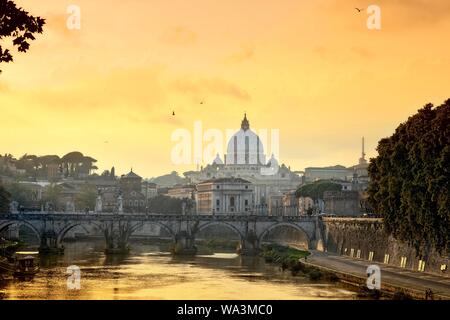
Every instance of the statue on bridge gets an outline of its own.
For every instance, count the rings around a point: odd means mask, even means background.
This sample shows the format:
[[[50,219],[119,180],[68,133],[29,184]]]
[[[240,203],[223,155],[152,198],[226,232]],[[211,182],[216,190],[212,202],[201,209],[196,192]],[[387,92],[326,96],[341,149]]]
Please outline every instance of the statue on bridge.
[[[17,201],[12,201],[10,204],[10,212],[13,213],[18,213],[18,209],[19,205]]]
[[[123,199],[122,194],[120,191],[119,194],[117,201],[117,212],[118,214],[122,214],[123,212]]]
[[[65,207],[66,212],[75,212],[75,205],[73,201],[67,201],[66,204],[66,209]]]
[[[99,189],[98,194],[96,200],[95,209],[95,213],[101,213],[102,211],[102,199],[101,194]]]

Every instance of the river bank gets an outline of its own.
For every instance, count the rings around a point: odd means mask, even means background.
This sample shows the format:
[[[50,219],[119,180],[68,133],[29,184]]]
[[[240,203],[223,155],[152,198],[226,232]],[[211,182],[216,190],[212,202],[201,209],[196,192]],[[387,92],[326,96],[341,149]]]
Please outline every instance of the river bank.
[[[430,275],[414,273],[401,270],[395,270],[391,267],[382,267],[381,286],[379,290],[371,290],[367,288],[367,276],[366,271],[369,264],[362,261],[354,261],[341,257],[319,252],[312,253],[281,245],[272,244],[263,246],[261,256],[269,263],[274,263],[279,265],[281,271],[289,270],[293,276],[299,276],[308,278],[312,281],[325,280],[331,282],[338,282],[347,287],[351,287],[358,292],[358,298],[407,300],[410,299],[426,299],[445,300],[450,299],[450,284],[447,278]]]
[[[379,264],[381,275],[381,282],[380,295],[392,299],[419,299],[450,300],[450,279],[430,274],[415,272],[391,266]],[[306,261],[301,262],[310,267],[316,268],[324,272],[330,272],[336,275],[341,282],[361,288],[363,294],[366,287],[367,276],[366,271],[368,266],[376,263],[330,254],[315,251]]]

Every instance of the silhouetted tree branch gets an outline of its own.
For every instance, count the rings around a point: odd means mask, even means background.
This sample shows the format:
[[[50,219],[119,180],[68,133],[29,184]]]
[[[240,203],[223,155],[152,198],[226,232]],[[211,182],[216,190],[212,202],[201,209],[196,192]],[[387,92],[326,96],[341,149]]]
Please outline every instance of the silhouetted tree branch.
[[[12,45],[17,47],[18,52],[26,52],[30,46],[29,41],[35,40],[34,33],[43,33],[43,25],[45,24],[45,20],[40,17],[36,17],[32,16],[21,8],[17,8],[16,4],[10,0],[0,0],[0,40],[4,40],[6,38],[12,37]],[[9,49],[6,49],[0,45],[0,63],[4,62],[8,63],[13,61],[13,57]]]

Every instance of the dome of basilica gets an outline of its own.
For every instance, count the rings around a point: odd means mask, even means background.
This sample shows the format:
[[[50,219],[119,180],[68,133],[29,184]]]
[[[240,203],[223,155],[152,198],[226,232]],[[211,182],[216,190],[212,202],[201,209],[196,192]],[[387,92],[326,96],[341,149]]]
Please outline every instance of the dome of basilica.
[[[248,120],[245,113],[244,120],[243,118],[241,125],[241,129],[233,135],[230,139],[228,143],[227,149],[227,153],[225,159],[225,164],[249,164],[262,165],[266,164],[263,145],[258,135],[251,130]]]

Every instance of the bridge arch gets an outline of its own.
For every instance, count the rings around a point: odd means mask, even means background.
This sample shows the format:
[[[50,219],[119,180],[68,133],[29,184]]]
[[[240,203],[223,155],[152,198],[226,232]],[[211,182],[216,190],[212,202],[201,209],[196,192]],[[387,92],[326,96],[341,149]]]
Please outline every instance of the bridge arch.
[[[159,226],[169,233],[172,238],[175,239],[175,232],[168,226],[162,222],[154,221],[144,221],[136,223],[131,227],[131,229],[130,236],[140,228],[146,225],[157,225]]]
[[[28,227],[37,237],[39,244],[41,241],[41,234],[39,231],[32,223],[25,221],[11,220],[13,221],[8,221],[0,222],[0,232],[8,228],[13,225],[16,225],[20,227],[22,225],[24,225]]]
[[[63,227],[58,233],[57,238],[57,242],[56,242],[58,247],[60,246],[66,234],[71,230],[76,227],[80,226],[88,233],[90,233],[86,226],[87,225],[93,225],[99,229],[100,230],[102,230],[102,226],[99,224],[95,222],[89,221],[85,221],[87,222],[79,221],[81,222],[77,222],[71,223]]]
[[[313,238],[311,234],[309,233],[302,227],[297,224],[288,222],[279,222],[271,225],[264,229],[264,231],[259,235],[258,239],[258,243],[261,244],[265,236],[271,231],[278,228],[283,227],[291,228],[295,229],[300,232],[306,236],[307,243],[308,249],[310,246]]]
[[[217,225],[225,226],[226,227],[230,230],[234,231],[239,237],[239,241],[240,239],[242,241],[244,238],[244,236],[242,232],[237,227],[230,223],[223,221],[210,221],[208,222],[207,222],[200,224],[199,225],[197,232],[198,233],[204,230],[209,227]]]

